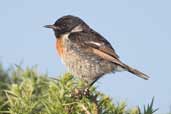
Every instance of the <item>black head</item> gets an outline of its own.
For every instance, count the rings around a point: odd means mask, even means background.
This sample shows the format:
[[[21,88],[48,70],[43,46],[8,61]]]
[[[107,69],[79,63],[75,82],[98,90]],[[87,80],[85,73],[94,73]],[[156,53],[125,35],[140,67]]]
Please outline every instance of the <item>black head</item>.
[[[53,29],[55,33],[56,37],[58,37],[63,34],[70,32],[76,27],[79,25],[80,25],[84,28],[88,28],[88,27],[83,20],[82,20],[78,17],[77,17],[70,15],[66,15],[68,16],[64,16],[60,18],[52,25],[48,25],[44,26],[44,27]]]

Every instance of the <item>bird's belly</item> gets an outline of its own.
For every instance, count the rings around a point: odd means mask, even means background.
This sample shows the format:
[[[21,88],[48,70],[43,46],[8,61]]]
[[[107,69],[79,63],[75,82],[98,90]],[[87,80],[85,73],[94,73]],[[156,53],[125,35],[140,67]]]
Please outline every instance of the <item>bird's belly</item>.
[[[88,53],[83,50],[80,48],[71,44],[71,42],[65,39],[61,39],[60,41],[58,38],[57,45],[57,49],[58,53],[62,60],[65,65],[69,71],[73,76],[78,77],[81,79],[85,80],[90,83],[107,73],[109,73],[113,71],[116,67],[116,65],[110,62],[103,59],[98,56],[91,53]]]
[[[107,61],[103,60],[96,56],[82,52],[76,52],[76,51],[72,49],[68,49],[70,50],[67,50],[67,54],[63,57],[63,61],[66,66],[71,74],[75,76],[75,77],[79,77],[81,79],[85,80],[90,83],[107,73],[109,73],[113,71],[115,67],[115,65],[114,64]]]

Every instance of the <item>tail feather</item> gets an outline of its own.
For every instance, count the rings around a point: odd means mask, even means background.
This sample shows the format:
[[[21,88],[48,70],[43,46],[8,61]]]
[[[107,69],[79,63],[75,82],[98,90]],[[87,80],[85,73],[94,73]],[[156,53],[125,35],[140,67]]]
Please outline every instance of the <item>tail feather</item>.
[[[125,68],[131,73],[135,74],[137,76],[146,80],[148,80],[150,77],[147,75],[143,73],[138,70],[131,67],[125,64],[124,63]]]
[[[104,59],[112,62],[118,65],[118,66],[115,70],[117,69],[119,71],[126,70],[130,72],[131,73],[135,74],[137,76],[146,80],[148,80],[149,76],[131,67],[125,64],[117,58],[114,57],[106,53],[94,48],[92,48],[93,53],[94,53]]]

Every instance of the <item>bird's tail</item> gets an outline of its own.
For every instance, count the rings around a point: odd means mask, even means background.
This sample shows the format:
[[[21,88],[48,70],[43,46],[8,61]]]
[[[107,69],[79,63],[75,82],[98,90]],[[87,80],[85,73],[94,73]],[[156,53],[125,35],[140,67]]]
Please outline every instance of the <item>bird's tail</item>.
[[[119,66],[121,67],[119,67],[118,66],[117,71],[118,69],[119,68],[119,70],[119,71],[124,70],[126,70],[130,72],[131,73],[135,74],[137,76],[146,80],[148,80],[149,76],[131,67],[123,63],[116,57],[114,57],[106,53],[94,48],[92,48],[93,50],[92,49],[93,53],[94,53],[106,60],[110,61],[118,65]]]
[[[146,80],[148,80],[150,77],[147,75],[143,73],[138,70],[131,67],[123,63],[125,65],[123,65],[126,70],[131,73],[137,76]]]

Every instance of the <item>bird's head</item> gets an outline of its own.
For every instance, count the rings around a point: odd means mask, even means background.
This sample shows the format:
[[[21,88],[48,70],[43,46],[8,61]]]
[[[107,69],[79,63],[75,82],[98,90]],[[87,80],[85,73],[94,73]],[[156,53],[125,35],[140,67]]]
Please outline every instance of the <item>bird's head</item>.
[[[89,28],[88,25],[84,24],[86,23],[78,17],[70,15],[66,15],[68,16],[64,16],[60,18],[52,25],[48,25],[44,26],[44,27],[53,29],[57,38],[61,35],[65,34],[66,33],[77,31],[83,31],[85,28],[85,30]]]

